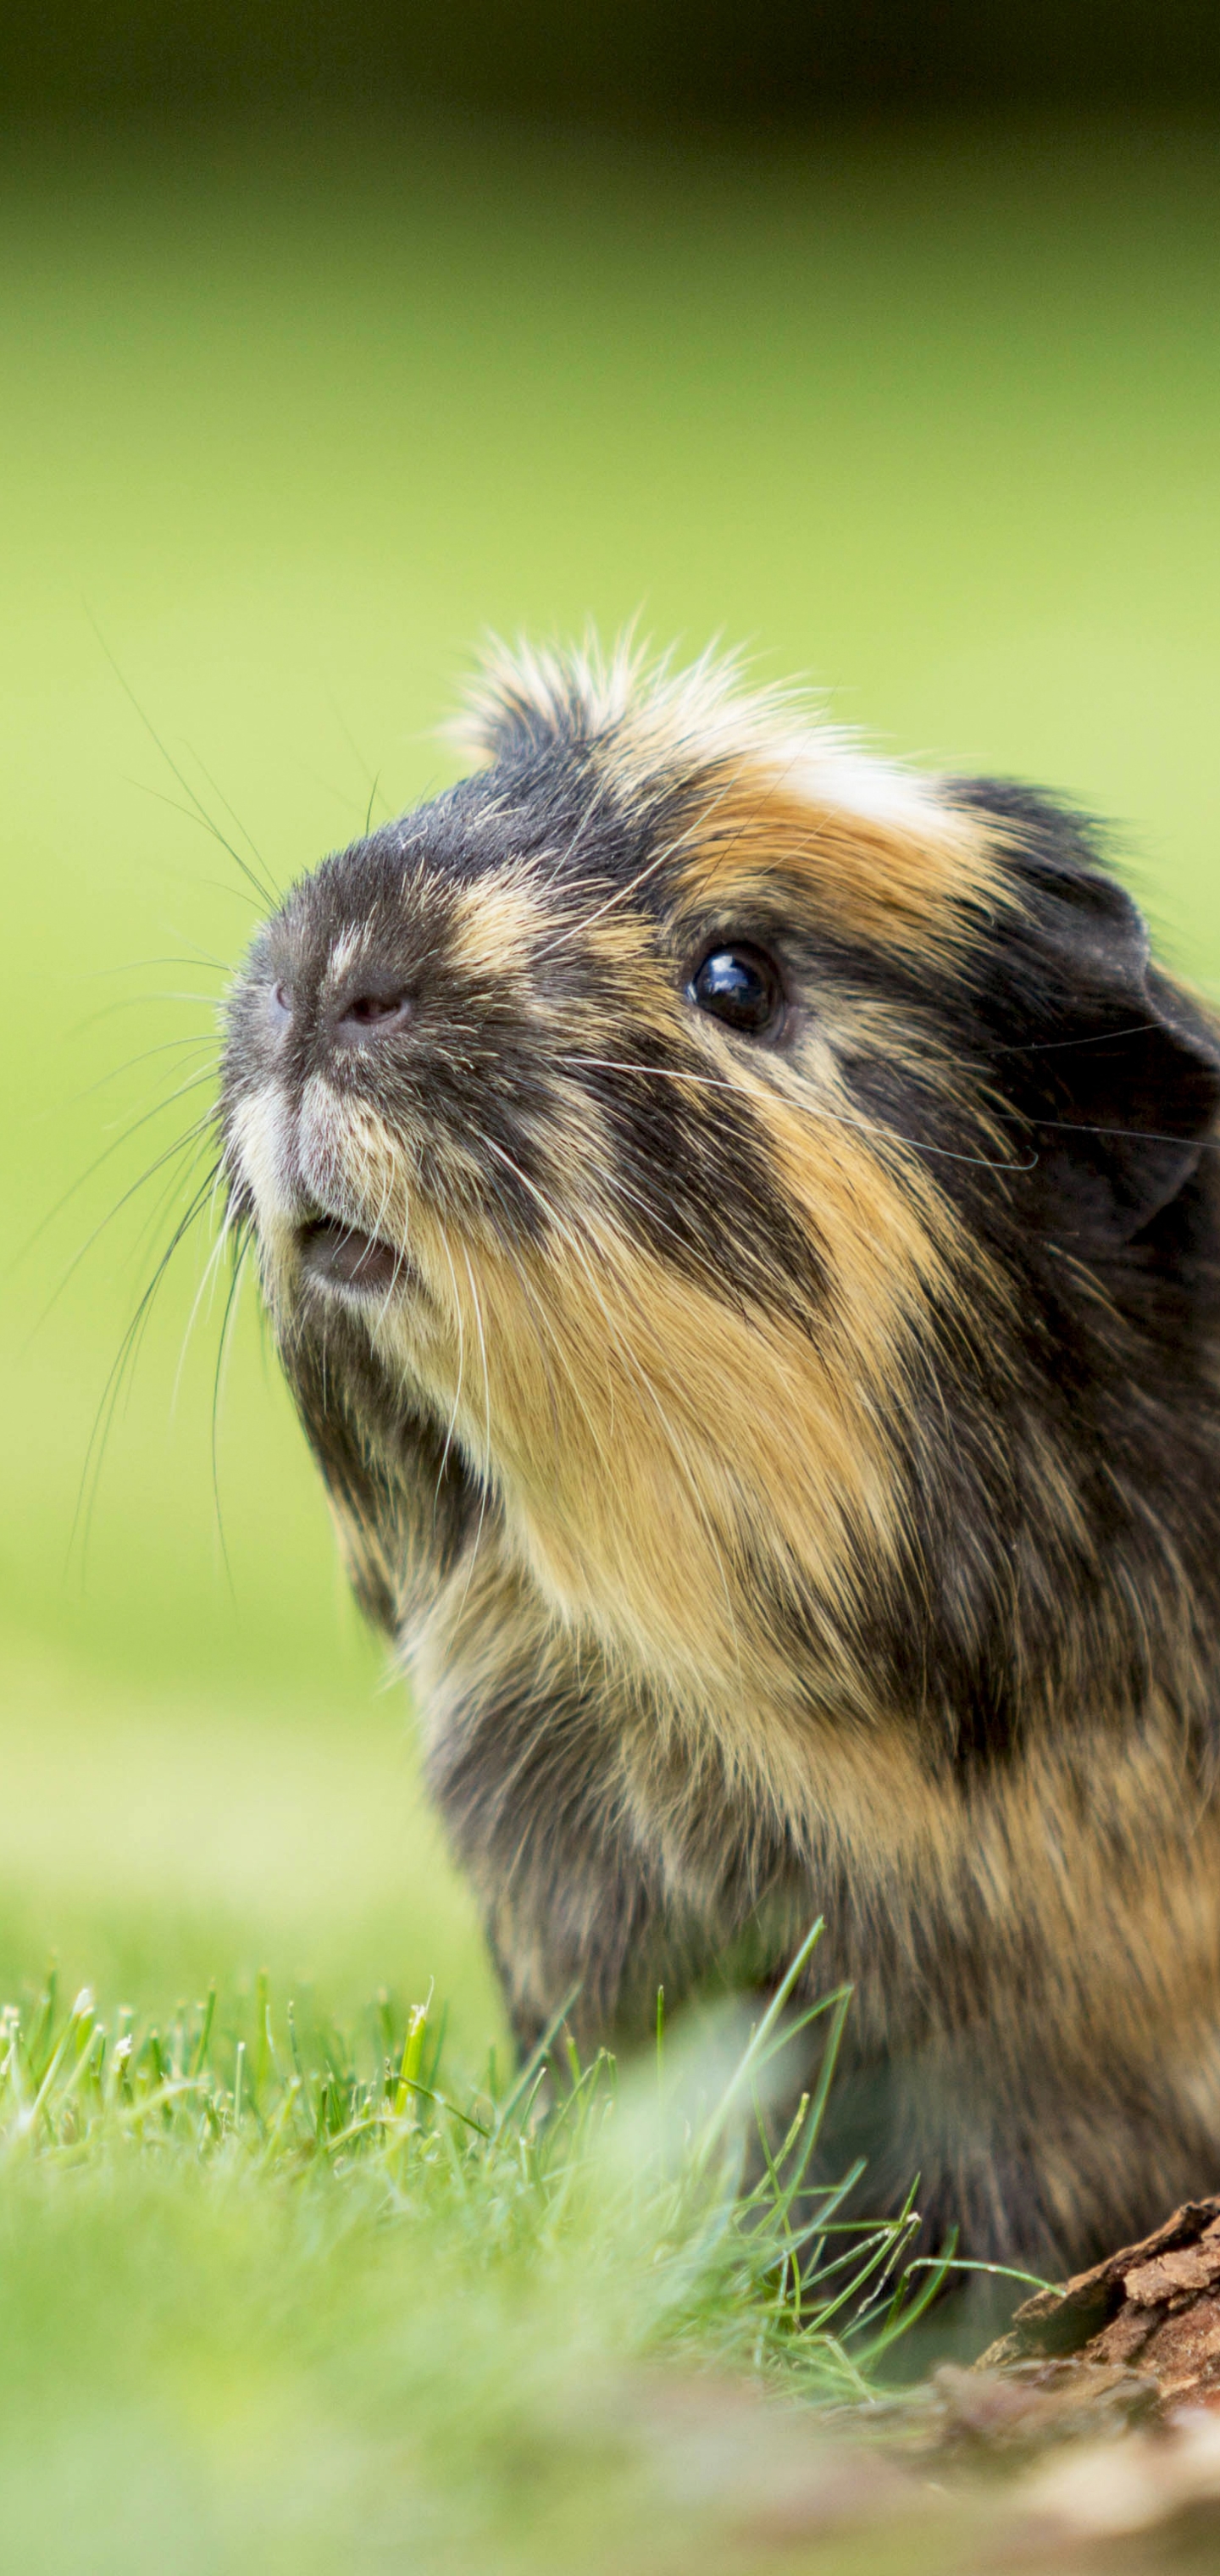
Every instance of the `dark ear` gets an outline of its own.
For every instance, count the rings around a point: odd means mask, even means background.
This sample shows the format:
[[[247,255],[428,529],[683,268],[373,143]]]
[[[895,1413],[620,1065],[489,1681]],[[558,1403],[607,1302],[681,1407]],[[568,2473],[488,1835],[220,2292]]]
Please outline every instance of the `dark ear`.
[[[1177,1198],[1197,1169],[1220,1105],[1220,1034],[1201,1010],[1151,962],[1146,924],[1133,901],[1101,866],[1086,825],[1023,790],[971,782],[970,800],[1006,822],[1019,905],[1011,919],[996,918],[990,955],[990,989],[978,996],[988,1027],[997,1089],[1022,1114],[1038,1162],[1018,1183],[1017,1204],[1037,1229],[1084,1258],[1101,1258],[1126,1246]]]

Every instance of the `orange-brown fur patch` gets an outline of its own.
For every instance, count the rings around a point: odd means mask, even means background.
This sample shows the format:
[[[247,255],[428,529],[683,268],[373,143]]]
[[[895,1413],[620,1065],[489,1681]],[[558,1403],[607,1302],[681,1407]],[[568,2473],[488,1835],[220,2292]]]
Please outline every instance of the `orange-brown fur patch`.
[[[684,901],[699,914],[749,918],[752,904],[774,905],[776,883],[788,880],[810,917],[840,939],[897,950],[909,959],[943,965],[969,941],[982,915],[1006,902],[995,834],[978,819],[930,803],[921,827],[835,806],[830,779],[823,786],[813,765],[804,791],[788,772],[757,755],[712,784],[699,820],[692,825],[690,854],[678,858],[674,873]]]

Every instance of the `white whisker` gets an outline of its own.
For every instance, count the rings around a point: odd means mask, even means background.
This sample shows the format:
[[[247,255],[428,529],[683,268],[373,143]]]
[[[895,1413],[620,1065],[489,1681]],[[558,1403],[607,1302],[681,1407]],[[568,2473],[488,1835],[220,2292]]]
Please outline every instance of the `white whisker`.
[[[447,1236],[442,1225],[438,1229],[452,1281],[455,1317],[458,1336],[458,1364],[456,1384],[436,1483],[436,1499],[439,1500],[441,1485],[449,1459],[464,1381],[465,1351],[465,1333],[462,1306]]]
[[[462,1602],[464,1607],[481,1543],[492,1476],[490,1383],[481,1307],[477,1288],[468,1255],[463,1246],[463,1256],[470,1287],[483,1370],[485,1407],[485,1459],[478,1521],[470,1553]]]
[[[992,1159],[934,1145],[880,1121],[869,1121],[793,1094],[785,1089],[780,1094],[789,1106],[811,1117],[878,1136],[925,1155],[988,1170],[1020,1174],[1036,1168],[1039,1158],[1036,1154],[1026,1161]],[[752,1103],[754,1096],[746,1085],[739,1081],[666,1067],[637,1065],[582,1055],[554,1058],[556,1064],[594,1070],[604,1070],[648,1080],[667,1080],[709,1089],[727,1090]]]

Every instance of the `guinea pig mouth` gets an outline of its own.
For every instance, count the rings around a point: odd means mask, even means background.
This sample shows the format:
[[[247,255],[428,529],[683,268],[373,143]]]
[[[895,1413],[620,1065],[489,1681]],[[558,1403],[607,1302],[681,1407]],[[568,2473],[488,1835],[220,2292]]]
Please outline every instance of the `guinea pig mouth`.
[[[402,1252],[390,1243],[328,1217],[307,1222],[300,1234],[302,1267],[306,1275],[317,1283],[370,1295],[385,1296],[402,1280],[406,1267]]]

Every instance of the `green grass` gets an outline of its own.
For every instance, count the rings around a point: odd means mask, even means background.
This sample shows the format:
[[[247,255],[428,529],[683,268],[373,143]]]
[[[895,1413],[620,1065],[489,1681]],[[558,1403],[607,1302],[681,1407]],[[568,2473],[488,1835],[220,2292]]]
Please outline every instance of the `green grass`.
[[[0,2533],[12,2562],[32,2571],[618,2567],[869,2566],[946,2566],[948,2544],[905,2498],[890,2536],[836,2531],[808,2400],[849,2384],[822,2323],[797,2335],[772,2212],[732,2215],[686,2274],[709,2205],[656,2109],[655,2068],[597,2080],[552,2134],[515,2115],[487,2142],[432,2107],[396,2127],[383,2108],[410,2001],[435,1984],[450,2006],[443,2090],[493,2128],[509,2084],[503,2027],[470,1902],[421,1803],[408,1712],[344,1599],[322,1501],[251,1309],[242,1312],[216,1408],[217,1309],[194,1310],[203,1246],[172,1271],[113,1419],[84,1527],[77,1511],[106,1380],[173,1205],[127,1191],[207,1092],[217,989],[254,923],[248,887],[191,802],[281,879],[451,772],[433,737],[479,632],[642,623],[660,641],[744,640],[766,674],[807,671],[834,711],[905,753],[1060,782],[1128,828],[1134,877],[1174,958],[1220,983],[1220,447],[1220,179],[1213,136],[1188,124],[860,129],[680,146],[424,117],[364,125],[32,135],[8,141],[0,168],[0,487],[6,498],[0,682],[3,1263],[0,1279],[0,1985],[26,2035],[6,2078],[0,2183]],[[46,2073],[39,1996],[54,1953],[64,1995],[95,1988],[107,2054],[82,2020],[32,2126],[15,2101]],[[215,1982],[222,2002],[193,2089],[140,2105],[193,2042],[190,2007]],[[338,2149],[317,2119],[324,2029],[346,2031],[332,2103],[365,2125]],[[259,1975],[270,1981],[278,2066],[259,2067]],[[800,2492],[791,2549],[764,2504]],[[142,2039],[118,2075],[123,2009],[169,2058]],[[290,1995],[309,2079],[291,2092]],[[383,1985],[399,1999],[388,2040],[368,2005]]]
[[[524,2068],[491,2061],[481,2083],[448,2089],[441,2029],[428,2001],[403,2014],[383,1995],[355,2043],[274,2002],[262,1978],[236,2026],[213,1996],[155,2030],[101,2017],[88,1991],[62,2010],[53,1982],[29,2010],[0,2016],[0,2463],[8,2541],[32,2567],[72,2564],[88,2496],[90,2568],[186,2568],[545,2565],[678,2567],[696,2545],[727,2571],[752,2564],[758,2460],[777,2428],[740,2407],[747,2380],[790,2403],[797,2399],[857,2408],[877,2387],[892,2348],[938,2287],[940,2268],[912,2262],[912,2219],[847,2222],[840,2188],[811,2191],[806,2176],[848,1998],[840,1992],[798,2017],[823,2040],[816,2083],[781,2137],[766,2112],[768,2070],[785,2037],[781,1995],[750,2036],[709,2025],[676,2048],[659,2012],[655,2060],[626,2077],[604,2053],[582,2070],[559,2028]],[[682,2453],[722,2440],[724,2394],[740,2459],[683,2493]],[[55,2314],[41,2310],[48,2254],[60,2267]],[[752,2182],[744,2161],[751,2141],[766,2143]],[[803,2443],[805,2479],[826,2455]],[[725,2507],[743,2527],[726,2548]]]

